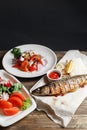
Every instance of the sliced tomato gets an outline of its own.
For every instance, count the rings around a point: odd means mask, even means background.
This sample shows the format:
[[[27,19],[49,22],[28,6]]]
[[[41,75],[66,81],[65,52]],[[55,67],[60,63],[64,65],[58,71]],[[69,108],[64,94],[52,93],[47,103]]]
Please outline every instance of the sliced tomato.
[[[10,95],[10,99],[12,97],[18,97],[23,101],[27,98],[20,92],[14,92]]]
[[[11,107],[13,108],[5,108],[2,110],[3,112],[6,116],[10,116],[16,114],[20,111],[20,109],[16,107]]]
[[[11,97],[7,100],[13,104],[13,106],[20,107],[23,105],[23,101],[18,97],[15,96]]]
[[[27,72],[28,70],[29,63],[27,59],[25,59],[21,64],[19,68],[21,70]]]
[[[41,56],[39,55],[34,54],[36,55],[31,56],[30,60],[33,61],[37,61],[41,59]]]
[[[13,106],[14,105],[10,102],[5,100],[0,100],[0,107],[1,109],[8,108],[12,108]]]
[[[29,67],[29,71],[32,72],[33,71],[38,70],[38,65],[35,63],[33,64]]]
[[[42,65],[43,65],[43,63],[41,59],[37,61],[39,62],[38,63]]]

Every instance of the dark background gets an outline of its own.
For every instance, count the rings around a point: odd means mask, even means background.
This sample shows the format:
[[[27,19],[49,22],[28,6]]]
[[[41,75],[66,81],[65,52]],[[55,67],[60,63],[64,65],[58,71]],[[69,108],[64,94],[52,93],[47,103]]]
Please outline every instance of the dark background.
[[[78,0],[29,0],[0,0],[0,50],[5,49],[3,50],[8,50],[13,47],[16,46],[27,43],[28,44],[39,44],[47,46],[52,49],[55,50],[61,51],[62,50],[76,49],[83,50],[87,50],[87,6],[86,1]]]

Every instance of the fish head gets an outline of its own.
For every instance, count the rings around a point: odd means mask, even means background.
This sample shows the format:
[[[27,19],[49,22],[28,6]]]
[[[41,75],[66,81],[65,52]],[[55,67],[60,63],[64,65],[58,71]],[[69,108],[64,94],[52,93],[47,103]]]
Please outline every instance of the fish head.
[[[38,96],[44,96],[49,95],[50,91],[49,87],[46,85],[45,87],[43,86],[36,89],[32,91],[32,94]]]

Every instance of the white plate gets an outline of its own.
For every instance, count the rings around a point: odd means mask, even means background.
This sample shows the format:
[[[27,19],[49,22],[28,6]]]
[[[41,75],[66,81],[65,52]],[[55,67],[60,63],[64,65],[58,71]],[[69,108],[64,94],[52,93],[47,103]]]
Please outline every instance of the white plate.
[[[27,50],[32,50],[43,56],[47,61],[47,63],[44,67],[37,71],[31,72],[24,72],[13,67],[12,66],[12,59],[14,58],[12,52],[11,54],[12,49],[7,52],[4,56],[2,62],[2,64],[5,69],[5,70],[14,75],[18,77],[29,78],[36,77],[46,74],[48,70],[49,70],[55,66],[57,62],[57,57],[55,53],[50,49],[44,46],[35,44],[28,44],[24,45],[18,46],[16,47],[21,49],[20,50],[23,52]]]
[[[30,95],[27,89],[23,86],[22,91],[21,89],[22,93],[25,93],[23,94],[27,97],[30,97],[32,104],[29,108],[23,111],[22,111],[15,115],[11,116],[7,116],[0,114],[0,125],[4,127],[8,126],[20,120],[33,111],[34,111],[35,107],[36,109],[36,104],[32,97]],[[2,77],[2,78],[7,80],[8,79],[12,80],[10,81],[14,83],[15,82],[19,82],[15,77],[9,74],[5,71],[4,70],[0,70],[0,77]]]

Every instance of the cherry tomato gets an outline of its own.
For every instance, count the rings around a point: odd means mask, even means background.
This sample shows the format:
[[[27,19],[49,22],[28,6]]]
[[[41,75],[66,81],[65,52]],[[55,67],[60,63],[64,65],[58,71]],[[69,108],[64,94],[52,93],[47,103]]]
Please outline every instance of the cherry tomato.
[[[3,112],[6,116],[10,116],[16,114],[20,111],[20,109],[16,107],[11,107],[13,108],[5,108],[2,110]]]
[[[27,98],[20,92],[14,92],[10,95],[10,99],[12,97],[18,97],[23,101]]]
[[[12,108],[13,106],[14,105],[10,102],[5,100],[0,100],[0,107],[1,109],[8,108]]]
[[[23,105],[23,101],[18,97],[15,96],[11,97],[7,100],[13,104],[13,106],[20,107]]]
[[[35,63],[33,64],[29,67],[29,71],[32,72],[33,71],[38,70],[38,65]]]
[[[11,88],[11,83],[9,79],[7,83],[4,83],[4,86],[9,88],[10,86]]]

